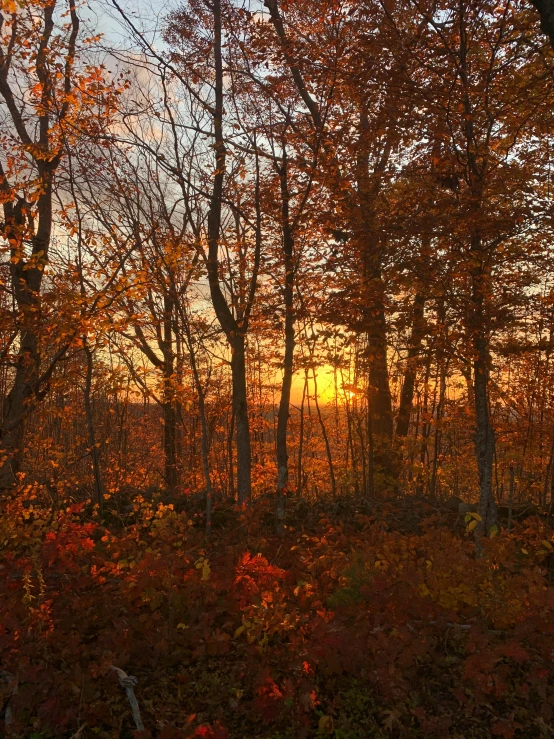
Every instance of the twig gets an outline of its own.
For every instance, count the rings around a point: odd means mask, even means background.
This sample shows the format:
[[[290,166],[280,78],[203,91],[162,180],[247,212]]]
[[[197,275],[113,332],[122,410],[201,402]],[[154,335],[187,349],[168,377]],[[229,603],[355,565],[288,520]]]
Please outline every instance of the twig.
[[[87,725],[85,722],[70,738],[71,739],[81,739],[82,735],[83,732]]]
[[[138,703],[134,691],[134,687],[138,684],[138,680],[135,676],[129,675],[119,668],[112,665],[111,669],[117,673],[119,680],[119,684],[125,689],[131,708],[137,731],[144,731],[144,725],[142,720]]]

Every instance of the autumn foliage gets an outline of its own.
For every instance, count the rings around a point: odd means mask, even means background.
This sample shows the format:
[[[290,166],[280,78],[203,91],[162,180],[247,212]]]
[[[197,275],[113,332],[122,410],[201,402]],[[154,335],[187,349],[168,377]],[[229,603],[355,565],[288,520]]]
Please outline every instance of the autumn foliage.
[[[453,517],[422,506],[404,512],[404,522],[391,506],[374,515],[355,513],[347,525],[332,515],[314,512],[300,525],[277,539],[263,524],[264,509],[257,507],[242,518],[241,530],[217,529],[210,541],[187,512],[137,498],[124,524],[110,530],[85,516],[82,505],[73,505],[53,513],[31,496],[9,503],[0,538],[10,546],[3,549],[1,607],[3,675],[11,674],[2,694],[12,736],[70,737],[80,728],[85,736],[132,736],[134,728],[126,698],[110,668],[115,664],[138,676],[137,694],[145,726],[144,736],[167,737],[438,736],[546,736],[552,724],[552,674],[554,590],[550,582],[553,537],[541,521],[534,518],[486,542],[484,555],[478,558],[470,535],[452,532]],[[408,525],[415,512],[419,526]]]
[[[370,737],[534,737],[554,735],[554,381],[554,198],[554,0],[217,0],[135,3],[130,0],[0,0],[0,732],[13,739],[191,739],[362,739]]]

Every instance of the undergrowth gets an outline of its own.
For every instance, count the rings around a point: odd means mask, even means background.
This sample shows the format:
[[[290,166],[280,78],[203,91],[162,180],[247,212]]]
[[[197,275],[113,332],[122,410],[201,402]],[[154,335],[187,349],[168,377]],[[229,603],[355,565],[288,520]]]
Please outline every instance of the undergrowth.
[[[554,590],[548,582],[553,543],[552,531],[536,517],[483,543],[483,556],[476,557],[472,534],[452,530],[439,515],[431,515],[410,530],[394,525],[394,514],[336,516],[326,513],[310,525],[294,519],[282,538],[272,535],[262,502],[243,514],[236,512],[208,539],[188,511],[135,498],[131,517],[117,525],[103,526],[78,503],[54,513],[30,494],[5,504],[0,521],[0,705],[7,736],[20,739],[153,736],[162,739],[193,737],[261,739],[400,737],[539,737],[553,734]],[[111,666],[138,677],[136,693],[146,731],[135,733],[130,706]]]

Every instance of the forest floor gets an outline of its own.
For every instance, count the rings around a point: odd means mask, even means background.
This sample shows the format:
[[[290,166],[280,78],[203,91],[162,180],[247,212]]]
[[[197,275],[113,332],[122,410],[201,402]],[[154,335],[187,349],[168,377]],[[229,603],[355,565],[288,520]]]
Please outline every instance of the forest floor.
[[[400,499],[372,506],[345,500],[311,504],[292,502],[285,536],[274,536],[269,505],[259,500],[244,514],[222,507],[215,511],[214,531],[208,540],[198,515],[137,497],[124,518],[109,514],[101,525],[80,503],[54,513],[30,495],[4,503],[0,520],[0,720],[7,736],[22,739],[119,737],[271,739],[397,737],[545,737],[554,735],[554,588],[551,583],[554,533],[539,516],[527,518],[483,543],[483,555],[476,558],[474,539],[461,516],[425,502]],[[138,680],[134,689],[145,730],[136,732],[129,700],[112,667],[119,667]]]

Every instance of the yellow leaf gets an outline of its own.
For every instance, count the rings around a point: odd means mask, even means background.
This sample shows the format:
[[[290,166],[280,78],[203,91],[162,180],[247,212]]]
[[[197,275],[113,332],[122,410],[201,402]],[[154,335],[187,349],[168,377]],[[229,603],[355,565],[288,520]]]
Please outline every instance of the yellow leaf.
[[[553,547],[552,546],[551,542],[550,542],[547,540],[543,540],[542,543],[546,548],[552,550]]]
[[[471,531],[476,528],[478,522],[477,520],[473,520],[468,524],[467,529],[469,531]]]

